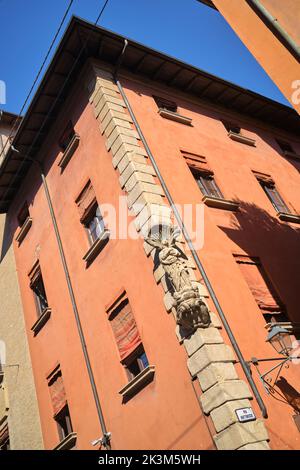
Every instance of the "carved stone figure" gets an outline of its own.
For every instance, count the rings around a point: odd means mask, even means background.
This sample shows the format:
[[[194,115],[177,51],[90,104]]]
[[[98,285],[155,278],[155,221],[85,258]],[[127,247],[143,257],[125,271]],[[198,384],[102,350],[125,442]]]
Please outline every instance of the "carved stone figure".
[[[176,240],[181,231],[172,227],[164,226],[160,225],[153,228],[146,239],[146,242],[157,249],[159,261],[165,272],[167,278],[170,282],[173,289],[172,294],[176,311],[176,316],[177,324],[188,330],[195,329],[201,327],[208,327],[210,323],[210,317],[207,306],[201,299],[199,293],[198,288],[192,285],[185,255],[176,245]]]

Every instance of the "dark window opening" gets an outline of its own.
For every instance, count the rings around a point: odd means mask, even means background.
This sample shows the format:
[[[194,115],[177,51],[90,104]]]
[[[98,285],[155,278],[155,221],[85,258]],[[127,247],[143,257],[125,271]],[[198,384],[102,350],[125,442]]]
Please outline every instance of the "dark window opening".
[[[34,281],[31,285],[31,289],[32,289],[34,293],[37,310],[38,316],[41,316],[44,311],[48,308],[48,303],[44,285],[43,280],[41,273],[39,273]]]
[[[63,409],[55,416],[55,422],[56,420],[59,436],[59,437],[61,441],[66,438],[69,434],[73,432],[73,430],[68,405],[65,405]]]
[[[286,213],[290,213],[290,211],[277,190],[275,186],[275,183],[271,182],[267,182],[260,180],[258,180],[260,184],[267,196],[270,201],[277,212]]]
[[[75,134],[75,131],[71,121],[70,121],[67,126],[60,138],[59,141],[59,145],[62,151],[64,152],[67,148]]]
[[[135,377],[147,367],[149,366],[149,363],[146,354],[142,345],[140,345],[134,353],[127,358],[124,362],[124,364],[129,381],[133,379]]]
[[[205,173],[193,168],[190,168],[195,179],[203,195],[210,197],[219,198],[223,198],[223,196],[216,182],[212,173],[205,172]]]
[[[84,221],[84,225],[91,245],[96,242],[96,240],[100,238],[105,229],[104,221],[99,207],[97,203],[98,202],[95,202],[85,219]]]
[[[283,152],[289,152],[294,153],[294,150],[291,145],[287,142],[279,140],[276,139],[277,142],[279,146]]]
[[[230,132],[237,134],[240,134],[241,132],[241,127],[237,125],[226,121],[222,121],[223,124],[227,131]]]
[[[158,108],[167,110],[173,112],[177,112],[177,106],[176,102],[159,97],[155,96],[153,96],[154,99],[158,107]]]
[[[18,221],[20,227],[22,227],[25,222],[30,215],[29,212],[28,205],[26,202],[20,211],[17,217]]]
[[[0,442],[0,451],[10,450],[10,443],[9,436],[8,436],[1,441]]]

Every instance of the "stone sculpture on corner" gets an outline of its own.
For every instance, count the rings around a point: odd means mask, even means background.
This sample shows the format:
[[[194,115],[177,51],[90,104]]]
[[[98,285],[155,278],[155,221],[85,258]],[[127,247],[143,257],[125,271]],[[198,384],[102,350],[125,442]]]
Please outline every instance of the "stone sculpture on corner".
[[[188,268],[186,254],[176,245],[176,241],[181,231],[171,226],[163,225],[156,225],[151,230],[145,240],[149,244],[158,250],[158,258],[161,265],[165,272],[167,280],[170,282],[172,289],[172,295],[176,312],[176,323],[186,330],[194,330],[198,328],[205,328],[209,326],[211,322],[209,312],[207,307],[200,297],[198,288],[192,285]]]

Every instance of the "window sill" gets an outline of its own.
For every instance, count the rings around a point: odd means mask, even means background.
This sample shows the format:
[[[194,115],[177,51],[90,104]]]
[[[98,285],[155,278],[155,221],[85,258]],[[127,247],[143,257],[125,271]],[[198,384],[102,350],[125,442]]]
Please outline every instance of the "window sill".
[[[106,229],[105,229],[99,238],[92,245],[84,256],[83,259],[87,264],[90,264],[96,257],[108,241],[110,235],[110,231]]]
[[[77,433],[73,432],[69,434],[52,450],[71,450],[75,446],[77,438]]]
[[[251,146],[256,146],[256,142],[255,140],[240,134],[230,131],[229,130],[228,135],[232,140]]]
[[[80,136],[77,134],[75,134],[71,140],[68,146],[64,152],[58,164],[60,167],[63,172],[64,169],[67,165],[78,146],[80,141]]]
[[[278,218],[282,221],[295,223],[299,224],[300,222],[300,215],[286,213],[280,212],[278,212],[277,215]]]
[[[38,319],[34,324],[31,329],[33,332],[35,337],[38,333],[43,327],[49,319],[51,315],[51,308],[47,307],[42,313]]]
[[[32,224],[32,219],[31,217],[27,217],[27,218],[20,229],[20,230],[15,238],[19,245],[20,245],[27,234]]]
[[[171,111],[161,108],[159,108],[158,112],[161,117],[181,123],[187,125],[191,126],[192,124],[192,119],[185,116],[179,114],[175,112]]]
[[[155,366],[148,365],[150,366],[147,367],[135,377],[119,391],[119,393],[123,398],[123,402],[126,402],[148,384],[153,380],[155,372]]]
[[[220,198],[204,196],[202,199],[202,202],[207,205],[207,206],[216,208],[221,209],[233,211],[237,211],[239,207],[238,203],[233,201]]]
[[[285,150],[283,153],[286,157],[298,160],[300,160],[300,155],[294,152]]]

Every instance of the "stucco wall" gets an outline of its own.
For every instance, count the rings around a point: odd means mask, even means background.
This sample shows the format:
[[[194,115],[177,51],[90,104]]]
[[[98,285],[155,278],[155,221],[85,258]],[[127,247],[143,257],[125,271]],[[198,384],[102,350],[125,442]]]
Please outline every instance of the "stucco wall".
[[[295,57],[281,40],[277,38],[267,24],[262,21],[257,14],[245,0],[213,0],[214,4],[241,40],[253,55],[295,109],[300,113],[299,92],[296,97],[292,94],[296,91],[292,86],[293,82],[299,79],[299,63]],[[287,2],[266,0],[262,4],[274,15],[295,41],[299,40],[298,28],[295,29],[295,21],[299,16],[299,0],[291,0]],[[282,11],[284,3],[284,10],[289,12],[288,14]]]
[[[6,362],[4,366],[5,384],[7,388],[9,405],[8,420],[10,439],[10,446],[12,450],[23,450],[30,449],[37,450],[43,448],[43,443],[40,425],[38,408],[25,328],[16,270],[13,251],[11,244],[11,234],[4,214],[0,214],[0,232],[1,250],[0,273],[0,339],[6,342]]]

